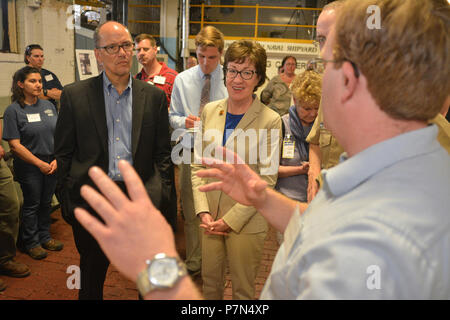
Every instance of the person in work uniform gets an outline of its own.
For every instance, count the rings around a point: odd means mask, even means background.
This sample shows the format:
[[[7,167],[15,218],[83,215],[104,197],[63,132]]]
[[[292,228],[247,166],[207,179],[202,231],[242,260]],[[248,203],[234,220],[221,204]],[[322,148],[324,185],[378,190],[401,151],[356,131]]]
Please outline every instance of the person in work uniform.
[[[322,102],[319,107],[318,114],[311,130],[306,140],[309,144],[309,164],[308,179],[307,200],[309,204],[317,193],[321,185],[321,178],[320,173],[321,169],[328,169],[338,164],[340,154],[344,151],[330,131],[324,125],[322,110]],[[336,20],[336,16],[337,12],[343,4],[343,1],[336,1],[324,6],[317,22],[317,36],[316,40],[321,51],[325,43],[329,32]]]
[[[436,117],[429,121],[430,124],[435,124],[437,125],[439,129],[437,139],[438,141],[445,150],[450,154],[450,124],[446,117],[448,114],[449,109],[450,105],[450,95],[449,95],[441,110],[441,111]]]
[[[323,121],[322,108],[320,104],[318,115],[306,140],[310,145],[310,165],[308,173],[309,178],[308,181],[308,203],[311,202],[322,184],[322,178],[320,174],[320,169],[328,169],[338,164],[340,155],[345,151],[332,134],[331,131],[326,128]]]
[[[39,99],[42,88],[42,82],[39,69],[27,66],[14,73],[12,88],[12,103],[6,110],[4,114],[4,121],[3,140],[7,141],[14,157],[13,163],[15,175],[21,187],[24,200],[22,209],[21,228],[20,236],[26,252],[34,259],[39,260],[47,257],[47,253],[44,249],[52,251],[59,251],[63,249],[63,243],[52,238],[50,231],[51,221],[50,217],[52,196],[55,191],[57,163],[54,156],[54,131],[57,119],[57,111],[55,106],[48,101]]]
[[[45,100],[49,100],[58,110],[58,102],[60,99],[63,87],[58,78],[54,73],[48,70],[43,68],[44,61],[44,57],[43,48],[38,44],[32,44],[26,47],[24,55],[24,61],[28,66],[33,67],[39,70],[41,75],[42,81],[43,90],[38,99]]]

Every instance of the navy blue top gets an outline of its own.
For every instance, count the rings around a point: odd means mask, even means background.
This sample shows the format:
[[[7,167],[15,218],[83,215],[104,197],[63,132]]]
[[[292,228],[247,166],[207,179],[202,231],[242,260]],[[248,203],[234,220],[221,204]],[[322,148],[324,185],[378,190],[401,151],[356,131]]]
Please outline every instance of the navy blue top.
[[[47,89],[47,90],[55,88],[63,91],[63,87],[60,82],[56,75],[50,71],[42,68],[40,73],[42,78],[42,81],[43,89]],[[57,103],[54,99],[49,99],[49,101],[53,103],[56,107]]]
[[[15,139],[19,139],[22,145],[35,155],[53,155],[54,151],[54,134],[57,118],[57,112],[55,106],[47,100],[38,99],[37,103],[32,105],[26,105],[22,108],[17,101],[8,106],[4,113],[3,126],[3,139],[7,141]]]
[[[232,133],[244,115],[245,114],[235,115],[231,114],[227,112],[226,117],[225,129],[224,132],[222,145],[225,146],[226,142],[228,138]]]

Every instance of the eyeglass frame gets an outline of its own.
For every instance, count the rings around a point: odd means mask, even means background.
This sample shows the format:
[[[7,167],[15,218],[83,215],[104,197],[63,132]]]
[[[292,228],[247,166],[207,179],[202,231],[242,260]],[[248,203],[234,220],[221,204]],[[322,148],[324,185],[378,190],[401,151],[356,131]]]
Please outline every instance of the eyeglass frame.
[[[120,49],[123,49],[125,53],[126,52],[133,52],[135,45],[134,43],[130,41],[131,42],[126,42],[119,45],[115,44],[111,44],[106,46],[101,47],[97,47],[97,49],[103,49],[109,54],[116,54],[120,52]],[[117,51],[113,52],[111,52],[107,49],[109,48],[110,49],[117,48]],[[127,45],[130,45],[130,49],[128,50],[124,48],[126,47],[123,47]]]
[[[236,78],[238,75],[238,73],[242,80],[251,80],[257,72],[258,71],[252,70],[246,70],[246,69],[239,71],[233,68],[229,69],[230,68],[224,68],[225,75],[228,76],[228,72],[231,70],[234,70],[236,73],[236,75],[232,77],[231,76],[229,77],[231,80]],[[252,74],[252,76],[251,77],[247,79],[243,77],[242,72],[251,72]]]
[[[314,58],[310,60],[309,60],[307,64],[308,66],[312,66],[312,70],[315,72],[320,74],[324,72],[326,65],[326,63],[339,63],[347,61],[351,64],[354,70],[355,77],[359,79],[360,73],[359,69],[355,63],[351,61],[346,59],[336,60],[328,60],[321,58]],[[323,64],[323,69],[322,71],[318,71],[316,67],[314,67],[314,65],[318,62]]]

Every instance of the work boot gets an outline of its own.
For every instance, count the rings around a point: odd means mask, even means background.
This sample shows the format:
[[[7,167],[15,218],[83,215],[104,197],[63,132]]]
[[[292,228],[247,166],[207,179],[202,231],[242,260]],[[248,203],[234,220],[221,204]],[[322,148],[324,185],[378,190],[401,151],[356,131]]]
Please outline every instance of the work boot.
[[[0,264],[0,274],[1,274],[12,277],[21,278],[26,277],[30,275],[30,270],[28,266],[22,263],[18,262],[13,258],[13,259],[7,261],[7,262]]]
[[[37,260],[39,260],[43,259],[47,257],[47,253],[40,245],[29,250],[28,251],[27,253],[34,259]]]
[[[42,247],[48,250],[53,251],[59,251],[63,249],[63,243],[57,240],[53,239],[50,240],[42,244]]]
[[[1,278],[0,280],[0,292],[5,290],[7,286],[3,280]]]

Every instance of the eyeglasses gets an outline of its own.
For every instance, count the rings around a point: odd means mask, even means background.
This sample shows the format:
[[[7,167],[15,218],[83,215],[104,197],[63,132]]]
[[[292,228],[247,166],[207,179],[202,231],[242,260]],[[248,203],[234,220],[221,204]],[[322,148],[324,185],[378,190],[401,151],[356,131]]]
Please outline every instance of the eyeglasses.
[[[348,61],[352,66],[354,70],[355,77],[359,77],[360,73],[358,68],[354,62],[347,60],[328,60],[320,58],[314,58],[307,63],[307,70],[312,70],[320,74],[322,74],[324,71],[327,63],[339,63],[344,61]]]
[[[239,73],[241,77],[244,80],[250,80],[252,79],[254,74],[256,74],[256,71],[250,70],[246,70],[238,71],[235,69],[225,69],[226,73],[227,74],[225,75],[231,79],[237,78],[236,77]]]
[[[117,54],[120,50],[121,47],[122,49],[123,47],[124,51],[128,52],[132,51],[134,47],[134,43],[130,42],[126,42],[119,45],[117,44],[109,45],[102,47],[98,47],[98,49],[103,49],[109,54]]]

